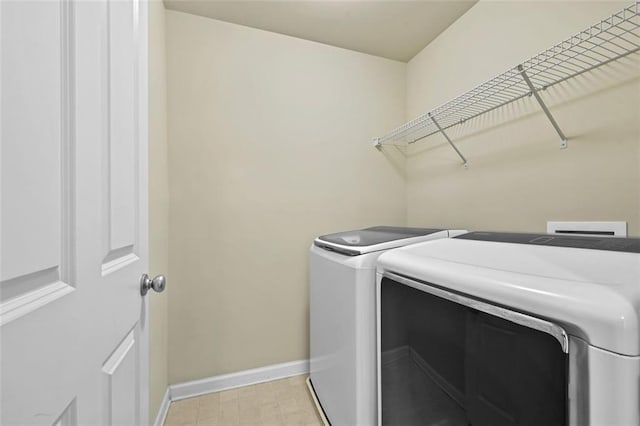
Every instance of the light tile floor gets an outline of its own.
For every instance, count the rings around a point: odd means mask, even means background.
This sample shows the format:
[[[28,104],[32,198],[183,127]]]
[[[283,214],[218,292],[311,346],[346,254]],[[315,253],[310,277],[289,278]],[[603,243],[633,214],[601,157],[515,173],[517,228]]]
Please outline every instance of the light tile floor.
[[[200,426],[267,425],[308,425],[318,426],[322,425],[322,421],[317,412],[312,398],[305,383],[307,376],[303,375],[275,381],[264,383],[208,394],[171,403],[164,426],[173,426],[196,425]]]

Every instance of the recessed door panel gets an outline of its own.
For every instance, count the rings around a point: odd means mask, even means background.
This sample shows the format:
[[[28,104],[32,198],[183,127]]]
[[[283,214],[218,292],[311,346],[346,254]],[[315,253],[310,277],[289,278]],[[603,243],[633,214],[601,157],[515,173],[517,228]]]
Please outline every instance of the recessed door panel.
[[[69,36],[73,31],[68,1],[44,2],[2,2],[0,9],[1,76],[0,89],[2,96],[0,115],[1,148],[0,261],[0,325],[9,322],[70,292],[70,274],[72,267],[70,229],[74,224],[71,213],[72,115],[70,108],[71,96]]]
[[[103,365],[103,395],[104,425],[139,425],[139,410],[137,394],[138,361],[138,348],[135,332],[131,331],[116,348]]]
[[[54,424],[54,426],[77,426],[77,414],[76,399],[74,398],[71,402],[65,409],[58,419]]]
[[[103,267],[103,274],[108,274],[138,259],[135,252],[137,225],[136,221],[138,200],[137,193],[137,183],[138,169],[137,164],[138,134],[137,63],[135,59],[137,54],[136,25],[138,1],[110,1],[108,5],[108,15],[109,19],[107,57],[108,64],[107,91],[108,106],[107,113],[107,130],[105,151],[105,215],[108,219],[105,223],[105,257]],[[112,23],[118,23],[116,28]]]

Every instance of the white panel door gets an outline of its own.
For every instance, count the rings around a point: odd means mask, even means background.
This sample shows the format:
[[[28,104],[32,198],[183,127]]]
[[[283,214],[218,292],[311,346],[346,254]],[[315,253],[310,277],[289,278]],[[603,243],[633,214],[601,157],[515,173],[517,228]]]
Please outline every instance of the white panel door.
[[[0,0],[0,371],[0,425],[147,425],[147,304],[140,294],[139,281],[147,266],[147,42],[146,3],[135,0]]]

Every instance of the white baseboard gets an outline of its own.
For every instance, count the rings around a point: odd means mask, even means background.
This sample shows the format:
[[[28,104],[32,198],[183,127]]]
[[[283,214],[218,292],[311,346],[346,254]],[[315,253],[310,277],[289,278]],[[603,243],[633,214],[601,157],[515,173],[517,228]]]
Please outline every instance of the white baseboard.
[[[222,375],[186,382],[170,385],[168,391],[171,401],[175,401],[200,395],[274,380],[280,379],[297,375],[309,373],[309,360],[301,360],[284,363]]]
[[[154,426],[163,426],[168,412],[169,408],[171,402],[170,387],[168,387],[165,393],[160,407],[157,414],[155,421]]]

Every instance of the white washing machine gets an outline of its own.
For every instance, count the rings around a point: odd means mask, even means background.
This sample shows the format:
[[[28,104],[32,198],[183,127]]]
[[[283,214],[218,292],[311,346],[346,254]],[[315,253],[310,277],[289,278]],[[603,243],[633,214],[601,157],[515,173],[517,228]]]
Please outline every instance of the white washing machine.
[[[472,232],[458,237],[394,250],[379,256],[377,277],[378,420],[380,424],[436,424],[459,425],[477,424],[608,425],[640,425],[640,238],[620,238]]]
[[[375,304],[375,265],[377,257],[384,251],[409,244],[458,235],[466,231],[378,226],[370,228],[326,235],[316,238],[310,250],[310,379],[315,393],[330,423],[334,425],[373,425],[376,421]]]

